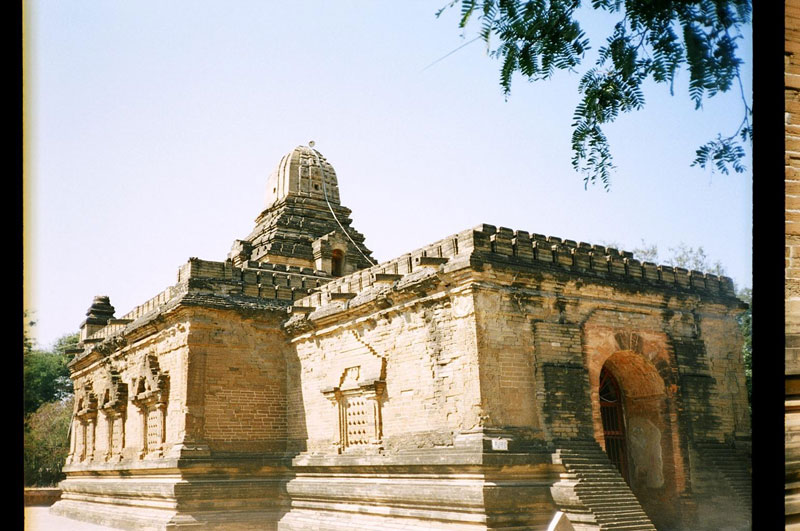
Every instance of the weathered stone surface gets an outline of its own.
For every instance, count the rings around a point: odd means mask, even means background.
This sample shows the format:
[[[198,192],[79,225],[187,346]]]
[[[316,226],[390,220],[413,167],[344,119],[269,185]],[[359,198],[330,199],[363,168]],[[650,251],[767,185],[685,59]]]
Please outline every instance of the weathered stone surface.
[[[70,368],[76,391],[76,409],[59,513],[117,527],[255,529],[547,529],[715,529],[749,523],[747,458],[735,450],[749,443],[750,426],[736,315],[743,310],[729,279],[634,261],[627,252],[483,224],[381,264],[357,261],[334,263],[334,250],[353,252],[335,232],[314,232],[321,212],[315,178],[335,186],[335,173],[316,153],[304,148],[287,155],[272,182],[275,194],[253,233],[225,263],[191,259],[179,270],[177,283],[120,319],[109,314],[105,325],[87,336]],[[612,427],[600,380],[610,373],[619,389]],[[280,247],[283,236],[306,249]],[[308,182],[287,179],[297,173]]]

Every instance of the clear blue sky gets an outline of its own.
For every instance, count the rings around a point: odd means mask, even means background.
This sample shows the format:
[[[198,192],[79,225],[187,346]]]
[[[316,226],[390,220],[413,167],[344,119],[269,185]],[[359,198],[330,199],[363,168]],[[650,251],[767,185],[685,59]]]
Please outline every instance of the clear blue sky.
[[[312,139],[337,171],[342,199],[376,258],[386,260],[481,222],[594,243],[614,241],[629,249],[646,240],[664,252],[680,243],[704,248],[711,261],[720,260],[739,287],[751,286],[752,173],[724,175],[689,167],[696,148],[720,132],[731,134],[743,117],[739,93],[717,95],[696,112],[687,94],[687,73],[679,75],[672,98],[666,85],[649,87],[645,110],[622,117],[607,130],[617,167],[610,194],[598,186],[584,190],[583,180],[570,166],[570,122],[577,100],[578,73],[560,73],[551,81],[532,84],[517,77],[507,102],[498,83],[500,64],[487,56],[484,44],[475,41],[426,70],[427,66],[476,35],[472,28],[461,38],[455,9],[436,19],[437,3],[353,1],[257,1],[25,1],[25,305],[35,313],[35,336],[42,347],[77,329],[95,294],[109,295],[119,317],[176,281],[176,270],[190,257],[224,261],[234,239],[247,236],[263,207],[267,177],[284,153]],[[586,21],[595,49],[601,45],[606,17]],[[751,39],[742,42],[745,89],[750,92]]]

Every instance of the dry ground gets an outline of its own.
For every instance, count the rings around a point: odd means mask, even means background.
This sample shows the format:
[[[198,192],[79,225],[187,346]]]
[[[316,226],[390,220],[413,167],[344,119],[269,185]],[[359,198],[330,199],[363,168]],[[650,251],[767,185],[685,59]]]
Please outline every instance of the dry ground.
[[[33,506],[24,508],[24,531],[109,531],[111,528],[77,521],[54,515],[49,512],[50,507],[44,506]]]

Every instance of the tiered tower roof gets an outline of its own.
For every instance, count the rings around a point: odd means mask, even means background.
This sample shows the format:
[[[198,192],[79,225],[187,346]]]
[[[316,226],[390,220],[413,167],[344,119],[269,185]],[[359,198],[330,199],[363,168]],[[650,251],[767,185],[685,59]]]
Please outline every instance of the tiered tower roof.
[[[344,271],[355,271],[372,265],[371,251],[364,245],[364,236],[351,227],[351,210],[341,205],[337,176],[332,166],[319,151],[313,148],[313,142],[308,146],[298,146],[284,156],[267,180],[266,208],[255,220],[256,226],[246,239],[235,241],[230,257],[237,265],[249,261],[322,269],[328,269],[320,266],[320,254],[330,247],[330,241],[346,242],[342,251],[346,255],[347,266]],[[314,245],[316,240],[317,251],[315,256]],[[324,245],[317,241],[324,238]]]

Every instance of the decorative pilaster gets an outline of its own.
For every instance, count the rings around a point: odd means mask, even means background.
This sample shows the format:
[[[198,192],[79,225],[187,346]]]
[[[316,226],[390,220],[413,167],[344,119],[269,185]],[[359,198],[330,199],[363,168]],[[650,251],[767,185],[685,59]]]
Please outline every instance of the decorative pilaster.
[[[103,414],[107,428],[106,451],[104,457],[106,461],[118,461],[122,459],[122,455],[125,445],[125,423],[127,414],[128,388],[127,384],[123,383],[118,372],[108,368],[102,381],[103,387],[100,393],[99,409]]]
[[[78,390],[76,398],[76,407],[73,417],[73,428],[76,428],[74,450],[71,456],[71,462],[79,462],[90,461],[94,458],[95,438],[95,432],[97,416],[97,399],[92,389],[91,385],[88,384],[82,388]]]
[[[140,443],[140,458],[151,457],[160,457],[164,456],[166,437],[166,412],[169,395],[169,378],[167,374],[161,372],[156,355],[149,355],[144,358],[139,377],[134,378],[132,388],[134,393],[130,400],[138,410],[140,415],[142,437]]]

